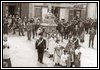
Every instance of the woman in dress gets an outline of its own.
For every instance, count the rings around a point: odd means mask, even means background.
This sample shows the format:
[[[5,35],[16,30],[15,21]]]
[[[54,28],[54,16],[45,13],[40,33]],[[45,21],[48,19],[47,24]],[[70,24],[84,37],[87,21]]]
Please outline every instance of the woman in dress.
[[[61,47],[63,47],[59,44],[60,40],[56,40],[56,45],[54,51],[55,49],[54,54],[54,58],[55,66],[59,66],[60,64],[60,60],[62,52]]]
[[[49,39],[49,44],[48,51],[50,55],[49,58],[53,57],[54,52],[55,42],[54,38],[51,36]]]

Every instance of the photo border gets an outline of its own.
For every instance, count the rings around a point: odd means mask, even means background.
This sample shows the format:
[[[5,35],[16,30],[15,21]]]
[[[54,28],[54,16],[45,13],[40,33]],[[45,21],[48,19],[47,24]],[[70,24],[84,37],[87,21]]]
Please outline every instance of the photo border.
[[[95,68],[98,69],[99,67],[99,56],[98,58],[99,54],[99,34],[98,36],[99,32],[99,15],[98,17],[99,13],[99,2],[97,1],[1,1],[1,43],[2,41],[1,45],[1,69],[92,69],[90,68],[95,69]],[[2,59],[3,55],[2,57],[3,53],[2,55],[3,51],[2,52],[3,49],[2,48],[3,44],[2,46],[3,42],[2,43],[3,39],[3,35],[2,31],[3,33],[2,27],[3,29],[2,21],[3,23],[3,3],[9,3],[7,2],[12,3],[97,3],[97,67],[10,67],[4,68],[2,65],[3,65],[2,60],[3,62],[3,57]]]

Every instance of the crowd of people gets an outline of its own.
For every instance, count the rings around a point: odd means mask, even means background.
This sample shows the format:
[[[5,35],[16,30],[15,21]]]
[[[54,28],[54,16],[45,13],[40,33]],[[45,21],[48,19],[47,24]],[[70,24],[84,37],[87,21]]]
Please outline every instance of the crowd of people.
[[[4,43],[5,42],[7,42],[7,37],[5,40],[5,36],[12,32],[12,34],[16,34],[18,31],[20,37],[21,36],[25,36],[25,32],[27,32],[27,39],[30,40],[31,40],[31,38],[39,37],[38,38],[36,41],[36,42],[35,46],[38,51],[37,50],[38,54],[38,61],[41,63],[43,63],[43,55],[45,52],[45,48],[47,53],[48,51],[49,55],[49,58],[53,58],[53,62],[55,63],[55,66],[70,67],[78,67],[82,66],[80,65],[81,59],[80,61],[81,56],[81,52],[80,50],[81,44],[80,46],[79,42],[83,43],[85,40],[84,41],[85,34],[89,34],[90,35],[89,38],[89,48],[91,44],[92,41],[92,49],[93,47],[94,37],[95,37],[97,26],[97,21],[93,19],[89,18],[84,20],[79,18],[75,18],[72,20],[68,22],[67,23],[65,19],[60,20],[56,20],[55,23],[57,24],[56,31],[57,31],[56,33],[52,32],[47,33],[47,32],[45,32],[45,28],[42,26],[41,25],[40,19],[35,20],[35,19],[26,20],[28,19],[26,17],[22,18],[21,18],[17,15],[14,16],[10,15],[8,16],[4,16],[3,19],[3,33],[4,37],[3,42],[3,52],[6,49],[10,50],[9,49],[8,45]],[[6,67],[11,67],[10,58],[10,57],[5,58],[5,56],[8,56],[6,53],[6,55],[3,53],[5,55],[3,58],[3,66]],[[60,43],[61,41],[62,43],[64,39],[69,41],[68,42],[67,44],[66,42],[66,46],[62,46]],[[6,65],[8,64],[6,62],[10,63],[10,65]],[[44,32],[45,34],[46,33],[46,36],[44,36]]]
[[[34,19],[27,20],[27,18],[26,17],[22,18],[21,18],[17,15],[11,16],[13,15],[8,15],[10,16],[4,16],[3,19],[3,34],[7,34],[13,32],[12,34],[16,34],[16,32],[19,32],[19,36],[24,36],[25,31],[27,31],[27,35],[29,40],[31,36],[30,32],[31,33],[32,31],[33,37],[34,39],[34,34],[35,34],[40,25],[40,19],[36,19],[36,23],[34,20]],[[34,22],[35,22],[35,23],[34,24]]]

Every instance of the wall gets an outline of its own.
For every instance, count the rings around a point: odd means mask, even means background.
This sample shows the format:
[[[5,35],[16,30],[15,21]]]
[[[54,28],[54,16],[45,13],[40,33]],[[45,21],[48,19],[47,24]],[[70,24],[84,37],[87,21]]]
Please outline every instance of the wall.
[[[46,14],[47,16],[48,8],[47,7],[43,7],[42,10],[42,21],[46,20],[45,19]]]
[[[66,12],[65,17],[66,21],[68,21],[69,17],[69,9],[67,7],[65,11]]]
[[[96,8],[97,8],[96,5],[97,7],[96,3],[88,3],[87,10],[87,18],[97,19],[96,18],[96,11],[97,13]]]
[[[21,3],[21,16],[22,18],[26,16],[28,19],[29,9],[29,4],[27,3]]]

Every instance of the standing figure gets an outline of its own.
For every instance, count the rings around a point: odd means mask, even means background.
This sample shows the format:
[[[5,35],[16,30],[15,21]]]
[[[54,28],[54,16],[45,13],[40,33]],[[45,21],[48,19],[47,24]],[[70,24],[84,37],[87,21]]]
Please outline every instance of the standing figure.
[[[74,61],[75,57],[75,45],[73,44],[71,44],[70,50],[71,62],[71,67],[75,66],[74,65],[74,63],[75,59]]]
[[[7,36],[5,35],[3,39],[3,67],[11,67],[11,63],[10,54],[10,48],[8,44]]]
[[[32,27],[30,22],[28,22],[26,27],[27,29],[27,34],[28,40],[31,40],[31,33]]]
[[[94,28],[93,26],[89,32],[89,47],[90,49],[90,45],[92,41],[92,49],[94,44],[94,39],[96,32],[96,30]]]
[[[80,65],[81,62],[80,59],[81,57],[80,46],[76,48],[75,53],[75,60],[74,64],[75,62],[75,67],[80,67],[81,63]]]
[[[72,35],[71,31],[68,35],[69,38],[67,39],[70,40],[72,39]]]
[[[85,29],[86,33],[88,33],[89,27],[89,20],[86,20],[85,23]]]
[[[7,20],[8,19],[5,19],[3,25],[3,34],[8,34],[8,27],[9,29],[8,24],[9,24]]]
[[[94,19],[91,25],[92,28],[93,26],[96,31],[97,28],[97,21],[98,20]]]
[[[69,52],[68,53],[65,49],[64,52],[61,56],[60,62],[60,66],[61,65],[64,67],[70,67],[71,65],[71,61],[70,57]]]
[[[55,41],[52,36],[49,38],[49,44],[48,51],[50,55],[49,58],[52,57],[53,57],[55,44]]]
[[[17,33],[15,32],[16,28],[16,23],[14,21],[12,29],[13,30],[13,34]]]
[[[9,15],[7,19],[9,24],[9,28],[10,30],[13,25],[12,20],[12,15]]]
[[[38,38],[35,44],[36,50],[37,48],[38,56],[38,61],[43,64],[43,59],[44,49],[46,49],[46,40],[43,38],[42,33],[40,33],[38,34],[39,38],[39,40]]]
[[[34,39],[35,33],[35,25],[34,20],[31,20],[30,23],[32,23],[32,33]]]
[[[82,42],[84,42],[85,30],[83,23],[84,22],[80,22],[79,26],[79,30],[78,34],[80,39],[80,42],[84,43]]]
[[[18,21],[19,27],[19,37],[22,33],[22,36],[24,36],[24,25],[21,18],[20,17]]]
[[[75,49],[80,46],[79,44],[79,40],[77,36],[74,36],[73,39],[73,44],[75,45],[74,49]]]
[[[75,27],[73,33],[74,37],[76,35],[78,35],[78,31],[79,31],[78,25],[75,25]]]
[[[26,29],[27,23],[27,18],[26,15],[23,19],[24,24],[25,22],[24,29],[26,31],[27,31],[27,27]]]
[[[56,29],[58,32],[59,33],[61,34],[61,23],[58,23]]]
[[[65,37],[67,34],[67,38],[68,40],[69,32],[68,26],[69,22],[68,21],[65,28]]]
[[[35,25],[35,31],[37,37],[37,31],[40,26],[40,19],[37,19],[37,21]]]
[[[60,40],[56,40],[56,44],[54,54],[54,58],[55,66],[58,65],[59,67],[60,63],[61,53],[61,45],[59,44]]]
[[[63,37],[64,35],[64,39],[66,34],[65,35],[65,30],[64,21],[66,20],[62,19],[61,20],[61,27],[60,25],[61,29],[61,33],[62,41],[63,43]]]
[[[63,30],[64,28],[63,32],[64,40],[66,37],[66,28],[67,24],[65,18],[63,21]]]

